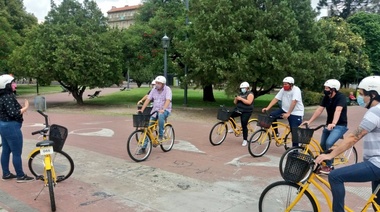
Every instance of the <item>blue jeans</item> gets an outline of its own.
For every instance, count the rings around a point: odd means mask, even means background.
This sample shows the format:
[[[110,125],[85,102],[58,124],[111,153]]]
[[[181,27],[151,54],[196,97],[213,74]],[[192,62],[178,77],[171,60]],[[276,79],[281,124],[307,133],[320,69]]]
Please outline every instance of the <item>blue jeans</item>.
[[[17,177],[23,177],[24,175],[22,164],[22,157],[21,159],[23,144],[23,137],[21,129],[22,123],[14,121],[6,122],[0,121],[0,133],[2,140],[2,145],[1,164],[2,168],[3,176],[7,176],[11,173],[9,169],[10,155],[12,152],[12,161]]]
[[[327,150],[331,148],[347,131],[349,129],[345,126],[339,125],[336,125],[331,131],[326,128],[324,128],[321,138],[320,144],[323,150]],[[326,165],[331,167],[333,160],[329,160],[331,161],[326,161]]]
[[[380,182],[380,168],[376,167],[375,165],[368,161],[363,162],[344,167],[336,169],[330,172],[328,179],[331,186],[331,190],[333,199],[333,212],[344,212],[344,207],[345,191],[344,182],[367,182],[372,181],[372,192]],[[380,201],[380,198],[376,198],[375,200],[379,205]],[[380,193],[379,191],[377,195],[379,197]]]
[[[300,126],[302,122],[303,118],[304,117],[300,116],[291,115],[288,117],[288,121],[290,128],[296,128]],[[281,116],[283,113],[287,113],[285,111],[280,108],[276,110],[271,113],[270,112],[270,116],[277,118],[275,119],[279,118],[282,119]],[[293,143],[293,146],[298,146],[298,143]],[[276,128],[275,130],[278,135],[278,131]],[[277,125],[271,125],[274,127]]]

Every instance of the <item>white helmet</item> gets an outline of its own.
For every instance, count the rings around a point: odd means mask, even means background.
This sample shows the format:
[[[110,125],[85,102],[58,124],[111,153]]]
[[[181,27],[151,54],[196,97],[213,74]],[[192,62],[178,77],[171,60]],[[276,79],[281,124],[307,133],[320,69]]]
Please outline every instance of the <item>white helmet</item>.
[[[369,76],[365,78],[359,83],[358,88],[368,91],[377,91],[377,92],[380,96],[380,76]]]
[[[336,89],[338,91],[340,88],[340,82],[338,80],[334,79],[331,79],[327,80],[324,84],[324,86],[330,87],[332,89]]]
[[[151,83],[151,85],[155,85],[156,83],[154,79]]]
[[[284,83],[294,84],[294,78],[292,77],[285,77],[283,80]]]
[[[0,89],[5,89],[5,88],[7,84],[12,82],[14,79],[14,77],[10,75],[6,74],[2,75],[0,77]]]
[[[165,84],[166,84],[166,78],[163,76],[157,76],[155,80],[153,81],[158,82]]]
[[[248,82],[244,82],[240,84],[240,88],[246,88],[250,87]]]

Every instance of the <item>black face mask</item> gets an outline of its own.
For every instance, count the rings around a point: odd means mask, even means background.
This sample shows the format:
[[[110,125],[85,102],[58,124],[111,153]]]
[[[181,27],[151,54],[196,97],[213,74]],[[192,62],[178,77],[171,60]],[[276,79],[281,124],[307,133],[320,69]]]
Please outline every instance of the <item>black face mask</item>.
[[[324,90],[324,95],[327,96],[331,95],[332,91],[330,90],[328,91]]]

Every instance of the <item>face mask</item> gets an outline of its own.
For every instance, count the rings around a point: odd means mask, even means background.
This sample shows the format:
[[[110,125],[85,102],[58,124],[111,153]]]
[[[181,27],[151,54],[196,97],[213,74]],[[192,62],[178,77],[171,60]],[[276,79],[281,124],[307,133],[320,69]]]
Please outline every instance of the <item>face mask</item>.
[[[12,82],[11,85],[12,91],[16,91],[17,85],[15,82]]]
[[[241,91],[243,94],[247,92],[247,89],[243,88],[241,88]]]
[[[283,85],[283,89],[286,91],[289,91],[291,88],[291,86],[289,85]]]
[[[358,96],[357,99],[357,103],[358,101],[359,106],[364,107],[366,107],[366,102],[365,104],[363,96]]]
[[[162,87],[162,85],[156,84],[155,87],[156,89],[160,90]]]
[[[324,90],[324,95],[327,96],[331,95],[331,90],[328,91]]]

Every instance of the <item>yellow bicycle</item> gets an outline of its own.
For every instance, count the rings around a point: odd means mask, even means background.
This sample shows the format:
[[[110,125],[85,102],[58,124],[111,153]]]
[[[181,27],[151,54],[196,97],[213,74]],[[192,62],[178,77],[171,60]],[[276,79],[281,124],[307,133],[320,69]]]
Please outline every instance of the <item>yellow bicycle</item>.
[[[174,130],[172,124],[166,122],[164,126],[164,132],[163,139],[159,141],[158,130],[158,119],[154,121],[150,119],[151,116],[158,115],[158,111],[156,111],[150,115],[144,114],[133,114],[133,124],[136,130],[130,134],[127,143],[127,148],[128,154],[134,161],[139,162],[143,161],[147,159],[151,153],[153,147],[155,147],[159,145],[164,152],[167,152],[171,150],[174,144],[175,139],[175,135]]]
[[[248,141],[248,149],[250,154],[254,157],[260,157],[264,155],[268,150],[270,146],[272,139],[274,139],[276,146],[284,146],[285,149],[288,149],[292,144],[292,140],[290,132],[291,131],[289,125],[285,124],[281,122],[272,122],[276,119],[268,115],[264,115],[258,114],[258,124],[261,128],[254,133]],[[276,132],[277,129],[278,135]]]
[[[70,156],[66,153],[62,151],[63,146],[66,139],[68,135],[68,130],[64,127],[56,124],[50,125],[48,123],[48,116],[41,111],[40,110],[36,111],[45,117],[45,127],[41,130],[36,131],[31,133],[33,135],[38,134],[42,135],[43,140],[37,143],[35,149],[29,154],[28,165],[31,172],[36,178],[44,181],[44,185],[40,192],[36,195],[35,201],[45,187],[49,188],[50,203],[52,212],[56,210],[56,206],[54,194],[54,188],[58,182],[62,181],[70,177],[74,170],[74,165],[73,161]],[[49,133],[49,136],[46,134]],[[49,137],[49,140],[46,138]]]
[[[293,152],[289,154],[284,174],[285,181],[278,181],[267,186],[261,194],[259,201],[259,212],[270,212],[274,211],[278,212],[283,211],[287,212],[292,211],[307,211],[314,212],[327,211],[327,209],[322,207],[321,203],[319,202],[314,190],[311,189],[310,185],[313,185],[316,190],[320,191],[324,198],[330,212],[332,209],[332,202],[328,192],[330,190],[330,186],[328,182],[316,173],[320,165],[317,165],[308,177],[307,181],[303,183],[299,182],[307,175],[309,169],[314,165],[313,158],[309,155],[296,152]],[[375,190],[363,205],[361,210],[356,209],[354,210],[345,205],[345,211],[351,212],[358,211],[367,211],[372,205],[375,211],[380,211],[380,206],[375,201],[377,194],[380,188],[379,184]]]
[[[292,131],[293,138],[293,142],[301,144],[300,146],[293,147],[287,150],[281,157],[279,164],[279,169],[282,177],[283,176],[286,162],[289,154],[293,152],[299,152],[313,156],[311,157],[316,157],[324,151],[320,145],[319,141],[312,137],[314,132],[321,128],[327,125],[321,125],[312,129],[307,126],[304,128],[299,127],[297,128],[293,128]],[[335,157],[332,165],[335,167],[341,167],[350,165],[354,164],[358,162],[358,154],[355,146],[353,146],[341,154]],[[310,168],[309,172],[312,172],[312,168]],[[303,181],[307,179],[303,179]]]
[[[225,140],[228,132],[228,126],[229,124],[232,130],[231,133],[233,133],[237,137],[242,135],[242,129],[241,125],[237,124],[237,123],[234,118],[230,117],[232,113],[233,112],[229,110],[222,105],[219,109],[218,112],[217,117],[220,121],[214,125],[211,129],[209,136],[209,140],[212,145],[216,146],[222,144]],[[258,129],[257,124],[257,119],[253,118],[249,119],[247,127],[248,127],[248,135],[252,134]]]

